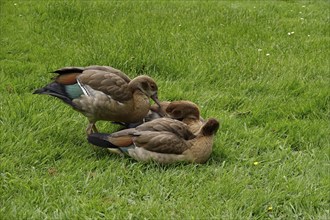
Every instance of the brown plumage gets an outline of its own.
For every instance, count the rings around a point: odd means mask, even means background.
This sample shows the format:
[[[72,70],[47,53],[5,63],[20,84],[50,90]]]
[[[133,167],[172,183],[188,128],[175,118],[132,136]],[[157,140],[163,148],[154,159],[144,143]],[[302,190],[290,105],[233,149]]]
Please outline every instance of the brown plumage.
[[[200,115],[200,111],[198,106],[194,103],[190,101],[186,101],[183,100],[179,101],[174,101],[169,104],[166,108],[165,111],[167,115],[167,117],[181,121],[186,124],[188,125],[190,131],[194,133],[194,134],[198,132],[205,122],[203,118]]]
[[[198,106],[194,103],[190,101],[181,100],[179,101],[174,101],[170,102],[168,101],[164,101],[160,102],[160,107],[157,105],[152,105],[149,112],[145,118],[141,122],[133,124],[123,124],[128,128],[132,128],[136,127],[142,123],[154,120],[158,118],[166,117],[178,120],[183,122],[188,125],[189,129],[194,133],[198,132],[205,120],[200,116],[200,111]]]
[[[53,82],[40,89],[36,90],[34,94],[46,94],[54,96],[62,100],[87,117],[90,123],[87,129],[87,133],[97,132],[95,125],[97,120],[114,121],[132,123],[141,121],[148,113],[150,106],[149,98],[151,98],[157,103],[159,103],[157,95],[158,89],[156,82],[150,77],[144,75],[131,79],[119,70],[106,66],[90,66],[85,68],[81,67],[66,67],[53,72],[58,74]]]
[[[205,163],[209,158],[212,151],[213,139],[219,127],[219,122],[215,119],[208,119],[197,133],[193,134],[185,123],[174,119],[166,118],[160,118],[143,124],[138,127],[124,130],[110,134],[95,133],[88,136],[88,141],[93,144],[102,147],[113,149],[128,155],[136,160],[146,162],[152,160],[164,164],[172,163],[180,161],[184,161],[194,163]]]

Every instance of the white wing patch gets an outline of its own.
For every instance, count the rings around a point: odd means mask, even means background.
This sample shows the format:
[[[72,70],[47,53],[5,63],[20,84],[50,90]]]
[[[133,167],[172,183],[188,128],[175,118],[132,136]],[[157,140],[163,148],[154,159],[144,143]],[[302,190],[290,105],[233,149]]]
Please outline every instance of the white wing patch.
[[[117,101],[116,102],[116,103],[123,106],[124,104],[124,103]]]
[[[101,96],[106,95],[102,92],[97,90],[95,90],[91,87],[88,85],[86,85],[80,82],[78,78],[77,81],[77,82],[82,91],[83,91],[84,95],[91,97],[96,97],[94,96],[103,95]],[[113,99],[110,97],[109,97],[109,98]]]
[[[82,90],[83,92],[86,96],[90,96],[90,94],[86,87],[81,83],[79,79],[77,79],[77,82],[79,86]]]

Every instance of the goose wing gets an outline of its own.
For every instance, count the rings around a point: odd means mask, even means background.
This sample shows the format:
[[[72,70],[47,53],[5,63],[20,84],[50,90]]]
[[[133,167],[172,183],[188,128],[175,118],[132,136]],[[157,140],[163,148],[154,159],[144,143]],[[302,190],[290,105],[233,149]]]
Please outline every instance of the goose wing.
[[[78,76],[77,80],[80,86],[84,90],[85,95],[89,95],[93,94],[93,90],[102,92],[107,95],[111,98],[117,101],[121,102],[126,101],[132,98],[132,92],[129,87],[127,80],[116,74],[112,72],[108,72],[103,70],[92,69],[88,69],[83,71],[83,73]]]

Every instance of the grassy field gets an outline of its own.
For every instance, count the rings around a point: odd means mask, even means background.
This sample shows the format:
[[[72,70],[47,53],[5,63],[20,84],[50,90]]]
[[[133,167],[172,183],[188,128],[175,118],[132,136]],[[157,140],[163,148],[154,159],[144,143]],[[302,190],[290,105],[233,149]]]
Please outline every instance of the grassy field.
[[[118,1],[12,1],[0,0],[1,39],[0,67],[0,219],[229,219],[330,219],[330,186],[329,159],[330,153],[329,122],[330,108],[329,21],[330,1]],[[155,78],[160,89],[159,99],[164,100],[190,100],[200,105],[203,118],[216,117],[221,121],[222,126],[217,135],[211,159],[204,165],[179,164],[167,166],[161,166],[155,163],[143,164],[91,147],[85,138],[86,118],[53,97],[32,95],[33,91],[49,82],[53,75],[48,72],[64,66],[85,66],[93,64],[108,65],[120,69],[132,77],[141,74],[147,74]],[[106,122],[99,122],[98,126],[102,132],[114,132],[118,127]]]

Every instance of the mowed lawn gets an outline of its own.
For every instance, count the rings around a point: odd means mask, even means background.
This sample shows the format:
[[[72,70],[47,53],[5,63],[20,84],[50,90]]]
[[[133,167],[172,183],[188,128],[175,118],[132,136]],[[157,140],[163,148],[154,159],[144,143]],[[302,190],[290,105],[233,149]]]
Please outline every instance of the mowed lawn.
[[[330,1],[77,1],[14,1],[0,0],[1,39],[0,62],[0,219],[233,219],[330,219],[330,175],[329,171],[330,125],[329,21]],[[155,163],[143,164],[128,158],[110,154],[105,150],[92,147],[86,140],[85,131],[87,119],[53,97],[32,95],[34,90],[47,84],[54,75],[50,72],[63,66],[87,66],[92,64],[113,66],[133,77],[142,74],[150,75],[158,82],[160,100],[191,100],[199,105],[203,118],[216,117],[221,123],[221,128],[217,134],[211,158],[205,165],[183,164],[164,166]],[[113,132],[120,127],[107,122],[97,122],[101,132]]]

